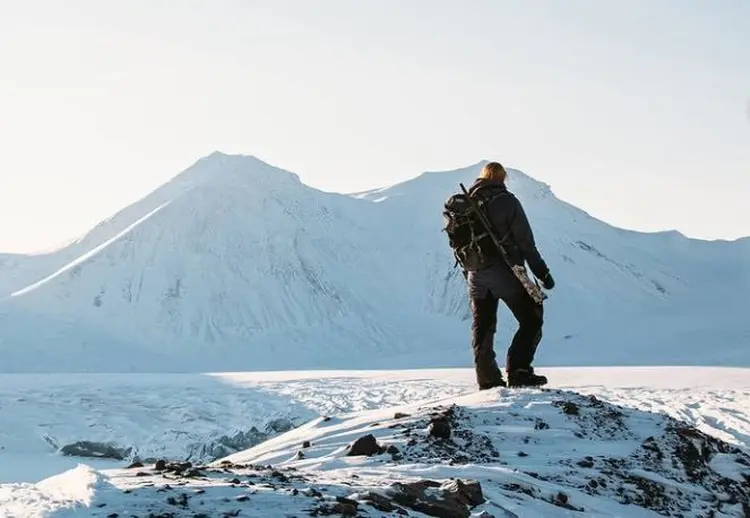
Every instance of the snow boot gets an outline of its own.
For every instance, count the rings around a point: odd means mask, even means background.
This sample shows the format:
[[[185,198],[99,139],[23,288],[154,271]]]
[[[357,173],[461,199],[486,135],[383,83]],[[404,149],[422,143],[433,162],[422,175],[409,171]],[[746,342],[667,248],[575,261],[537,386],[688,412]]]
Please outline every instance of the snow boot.
[[[508,372],[508,386],[520,388],[523,387],[538,387],[548,384],[548,379],[544,376],[535,374],[533,368],[526,369],[518,369]]]
[[[479,384],[479,390],[481,391],[499,387],[507,387],[507,384],[500,373],[497,377],[488,382]]]

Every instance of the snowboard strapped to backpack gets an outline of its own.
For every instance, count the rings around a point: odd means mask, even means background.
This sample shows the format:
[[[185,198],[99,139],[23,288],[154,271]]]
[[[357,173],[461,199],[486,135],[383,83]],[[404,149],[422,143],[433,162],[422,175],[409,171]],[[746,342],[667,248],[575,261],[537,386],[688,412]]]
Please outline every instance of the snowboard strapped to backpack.
[[[529,277],[524,264],[513,264],[508,255],[503,245],[508,236],[504,236],[502,240],[497,237],[485,212],[485,206],[504,193],[487,198],[481,197],[473,198],[462,184],[460,184],[462,192],[449,197],[444,206],[444,230],[448,236],[449,244],[453,251],[457,266],[459,263],[465,272],[475,271],[489,264],[499,257],[503,259],[535,303],[541,305],[547,296],[542,290],[536,280],[532,281]]]

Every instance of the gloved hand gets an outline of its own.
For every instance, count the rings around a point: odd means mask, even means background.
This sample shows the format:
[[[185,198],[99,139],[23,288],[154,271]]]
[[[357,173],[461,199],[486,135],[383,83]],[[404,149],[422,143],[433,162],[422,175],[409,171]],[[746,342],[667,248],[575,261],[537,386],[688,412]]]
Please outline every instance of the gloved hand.
[[[543,287],[547,290],[551,290],[555,287],[555,282],[550,272],[547,272],[546,276],[545,277],[541,279]]]

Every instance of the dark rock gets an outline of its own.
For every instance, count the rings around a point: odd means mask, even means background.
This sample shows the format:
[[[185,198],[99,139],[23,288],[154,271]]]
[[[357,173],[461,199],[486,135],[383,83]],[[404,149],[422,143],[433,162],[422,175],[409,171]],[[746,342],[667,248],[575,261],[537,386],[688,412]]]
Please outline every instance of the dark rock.
[[[518,453],[518,457],[522,457],[522,458],[530,456],[528,454],[522,451],[521,451],[519,452]]]
[[[395,445],[389,445],[387,449],[386,448],[386,452],[392,455],[397,455],[401,452],[400,451]]]
[[[372,492],[367,492],[360,495],[359,498],[362,502],[373,507],[378,510],[382,512],[392,512],[395,508],[392,502],[386,497],[378,493]]]
[[[390,485],[390,497],[397,503],[414,511],[422,513],[439,518],[468,518],[471,514],[468,505],[464,502],[484,500],[481,496],[481,488],[477,494],[477,488],[474,483],[470,485],[460,482],[452,482],[442,486],[436,482],[426,480],[407,484],[397,483]],[[441,491],[427,493],[427,489],[441,487]],[[453,491],[447,489],[453,487]]]
[[[301,448],[306,449],[311,447],[311,442],[309,441],[304,441]]]
[[[198,478],[204,475],[203,474],[203,473],[197,469],[191,469],[182,475],[188,478]]]
[[[128,458],[132,452],[132,448],[125,448],[119,447],[113,444],[93,442],[89,441],[81,441],[68,445],[64,446],[59,450],[61,454],[68,456],[88,458],[107,459],[122,461]]]
[[[528,486],[515,483],[507,483],[503,484],[503,488],[508,491],[515,493],[522,493],[526,495],[534,498],[536,497],[534,489]]]
[[[192,463],[188,462],[167,463],[163,463],[157,462],[156,467],[157,471],[163,471],[171,473],[178,475],[181,475],[192,468]]]
[[[130,464],[127,469],[143,468],[144,466],[144,464],[140,462],[135,462],[131,464]]]
[[[446,440],[451,438],[451,427],[449,421],[444,417],[439,417],[431,420],[428,426],[428,432],[430,436],[437,438]]]
[[[537,420],[536,424],[535,425],[535,430],[545,430],[550,428],[549,424],[542,420]]]
[[[154,469],[158,471],[164,471],[166,468],[167,464],[165,460],[158,460],[155,464],[155,465]]]
[[[338,502],[333,506],[333,511],[342,515],[343,516],[357,516],[358,511],[357,502],[350,503],[346,503]]]
[[[454,500],[438,500],[434,501],[419,502],[411,509],[438,518],[466,518],[470,517],[470,510],[465,506]]]
[[[594,465],[593,458],[589,457],[586,457],[586,458],[577,462],[578,467],[589,469],[594,467]]]
[[[372,456],[381,453],[381,448],[376,439],[371,433],[356,440],[350,447],[347,456]]]
[[[188,494],[183,493],[178,497],[171,496],[167,498],[167,503],[170,505],[184,507],[184,508],[188,506]]]
[[[295,428],[295,424],[291,421],[287,419],[280,418],[275,420],[270,421],[266,426],[266,432],[269,434],[279,434],[287,432]]]
[[[313,498],[322,498],[322,493],[318,491],[313,488],[305,489],[302,493],[306,496]]]
[[[649,453],[654,455],[657,460],[661,461],[664,457],[664,453],[661,449],[654,437],[649,437],[643,442],[641,447]]]
[[[389,496],[395,501],[400,504],[409,507],[424,497],[425,486],[419,483],[413,483],[405,484],[396,482],[390,486]]]
[[[562,406],[562,411],[567,415],[572,415],[576,416],[580,415],[580,410],[578,405],[570,401],[565,401]]]
[[[441,489],[444,493],[448,493],[454,495],[459,501],[472,508],[485,502],[480,482],[472,480],[464,482],[460,480],[454,480],[442,486]]]
[[[238,495],[235,500],[238,502],[245,502],[249,500],[249,496],[247,495]]]
[[[408,414],[398,412],[394,414],[394,419],[402,419],[410,417],[410,415]]]

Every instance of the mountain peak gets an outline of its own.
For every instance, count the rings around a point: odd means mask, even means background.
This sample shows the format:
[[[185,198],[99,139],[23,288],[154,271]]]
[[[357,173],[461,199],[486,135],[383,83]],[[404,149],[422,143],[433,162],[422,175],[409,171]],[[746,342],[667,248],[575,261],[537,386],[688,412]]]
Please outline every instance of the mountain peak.
[[[234,154],[227,154],[220,151],[215,151],[210,154],[198,160],[191,166],[174,178],[173,182],[180,183],[200,184],[209,182],[213,184],[218,183],[250,185],[261,187],[279,185],[279,182],[297,184],[301,183],[299,175],[274,166],[252,155]]]
[[[428,170],[409,180],[391,186],[352,194],[357,198],[380,202],[387,201],[399,203],[395,200],[408,198],[411,205],[417,200],[421,200],[431,207],[437,203],[442,204],[446,195],[458,192],[460,183],[464,184],[467,189],[480,174],[484,165],[491,161],[484,159],[477,162],[456,169],[444,170]],[[523,200],[555,198],[549,185],[534,178],[516,169],[505,166],[508,175],[507,184],[510,189]],[[424,210],[432,210],[425,207]]]

